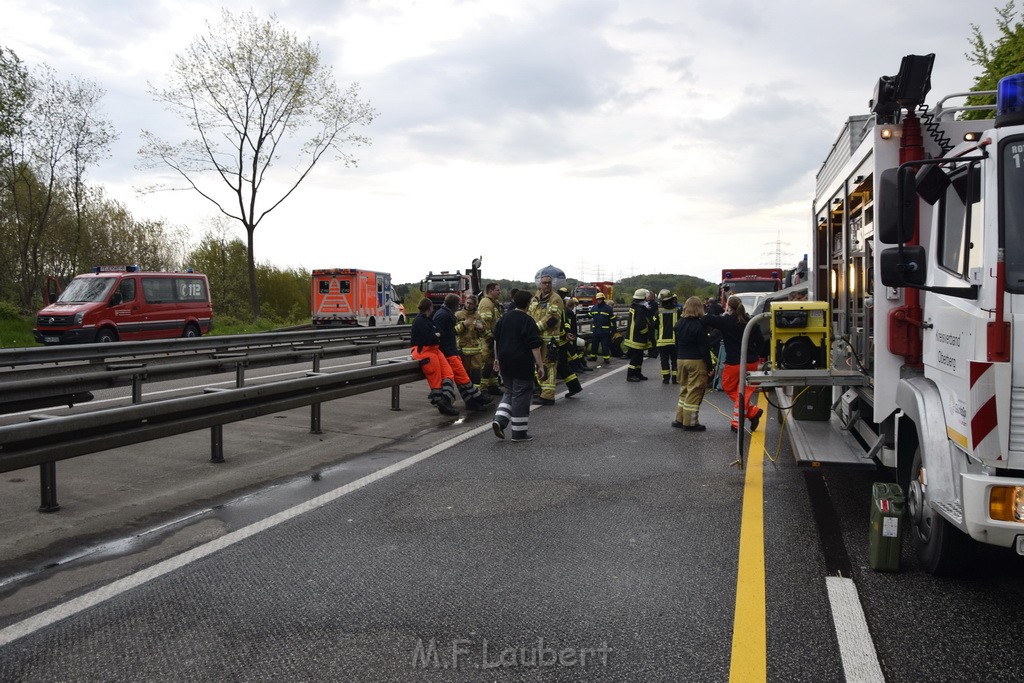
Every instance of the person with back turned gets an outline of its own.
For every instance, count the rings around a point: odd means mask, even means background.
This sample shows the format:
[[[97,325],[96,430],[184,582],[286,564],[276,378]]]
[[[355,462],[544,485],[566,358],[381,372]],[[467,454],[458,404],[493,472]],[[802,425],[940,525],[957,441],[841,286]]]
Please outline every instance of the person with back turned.
[[[528,291],[518,291],[513,297],[514,309],[499,319],[494,329],[493,342],[495,360],[494,371],[501,375],[504,391],[492,423],[492,429],[498,438],[505,439],[505,430],[511,427],[511,441],[524,442],[532,439],[528,432],[529,415],[535,374],[543,383],[547,369],[542,350],[543,342],[536,322],[526,312],[532,298]]]

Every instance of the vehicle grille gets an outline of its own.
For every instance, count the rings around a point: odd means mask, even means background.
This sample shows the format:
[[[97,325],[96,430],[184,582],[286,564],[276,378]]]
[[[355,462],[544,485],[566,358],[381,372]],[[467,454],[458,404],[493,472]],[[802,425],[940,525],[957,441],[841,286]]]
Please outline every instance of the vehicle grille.
[[[52,327],[56,326],[63,327],[72,325],[74,316],[37,316],[36,323],[36,327]]]
[[[1024,451],[1024,387],[1020,386],[1011,387],[1010,406],[1009,450],[1020,452]]]

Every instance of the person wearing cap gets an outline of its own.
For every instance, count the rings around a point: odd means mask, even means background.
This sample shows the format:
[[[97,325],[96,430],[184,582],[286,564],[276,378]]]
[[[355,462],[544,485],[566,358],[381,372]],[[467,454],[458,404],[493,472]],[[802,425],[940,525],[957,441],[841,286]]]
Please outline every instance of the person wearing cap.
[[[589,355],[590,360],[597,360],[599,356],[607,365],[610,361],[611,349],[611,338],[615,328],[615,316],[614,309],[607,303],[605,293],[598,291],[595,296],[595,303],[591,306],[588,314],[591,321],[591,341]]]
[[[626,380],[630,382],[639,382],[649,379],[641,373],[645,352],[651,349],[649,309],[647,303],[648,290],[641,288],[635,291],[630,306],[628,327],[622,344],[625,349],[629,362]]]
[[[661,368],[661,375],[663,384],[677,384],[677,358],[674,328],[680,317],[680,307],[676,296],[669,289],[662,289],[658,295],[660,306],[656,315],[655,336],[655,346],[659,353]]]

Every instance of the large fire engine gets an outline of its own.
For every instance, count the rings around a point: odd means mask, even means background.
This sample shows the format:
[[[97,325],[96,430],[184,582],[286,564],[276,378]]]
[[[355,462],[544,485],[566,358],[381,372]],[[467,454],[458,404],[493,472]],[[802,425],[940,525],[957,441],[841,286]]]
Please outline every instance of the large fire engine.
[[[435,310],[444,304],[445,297],[450,294],[457,294],[460,299],[460,306],[464,304],[467,297],[474,294],[479,296],[482,292],[480,268],[483,257],[478,257],[472,261],[471,268],[464,273],[457,271],[453,273],[446,271],[435,273],[431,271],[421,283],[421,290],[425,298],[431,301]]]
[[[729,296],[744,293],[770,293],[775,292],[783,288],[783,274],[781,270],[776,268],[762,268],[742,269],[730,268],[722,270],[722,278],[720,286],[721,300],[724,305]]]
[[[311,274],[311,296],[312,322],[315,327],[342,326],[384,326],[406,323],[405,312],[392,286],[390,274],[368,270],[335,268],[331,269],[314,269]]]
[[[614,283],[610,281],[600,281],[596,282],[579,283],[574,290],[573,296],[578,302],[577,313],[587,313],[589,309],[594,303],[597,293],[601,292],[605,295],[607,303],[612,304],[614,295]]]
[[[934,55],[904,57],[898,75],[879,79],[869,115],[849,118],[817,175],[813,215],[813,251],[808,284],[816,301],[773,304],[773,344],[779,347],[776,371],[786,368],[785,345],[800,338],[805,349],[791,358],[848,378],[832,381],[817,410],[808,402],[809,415],[788,424],[798,460],[811,465],[833,461],[893,468],[906,491],[911,536],[924,568],[939,575],[956,572],[976,541],[1006,547],[1024,555],[1024,334],[1016,327],[1024,315],[1024,73],[999,81],[995,120],[955,120],[956,113],[979,106],[925,106]]]

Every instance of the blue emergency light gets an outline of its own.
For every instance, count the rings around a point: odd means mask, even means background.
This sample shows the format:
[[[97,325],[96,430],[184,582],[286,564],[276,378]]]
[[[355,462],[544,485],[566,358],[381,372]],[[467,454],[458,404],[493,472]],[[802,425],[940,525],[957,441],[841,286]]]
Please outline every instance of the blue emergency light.
[[[1024,74],[1018,74],[1001,78],[997,87],[997,99],[995,123],[996,127],[1001,127],[1011,125],[1016,125],[1024,123]]]

